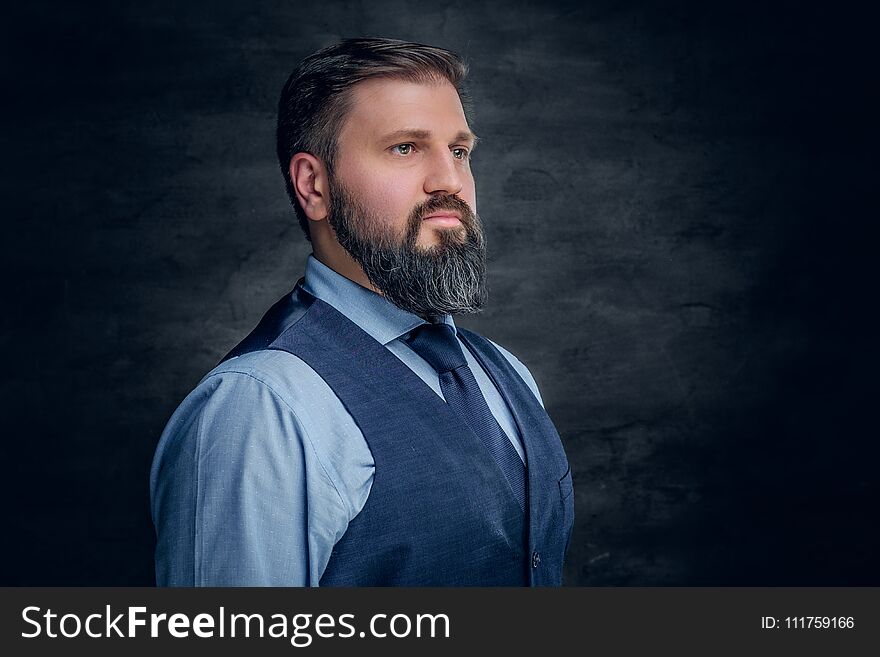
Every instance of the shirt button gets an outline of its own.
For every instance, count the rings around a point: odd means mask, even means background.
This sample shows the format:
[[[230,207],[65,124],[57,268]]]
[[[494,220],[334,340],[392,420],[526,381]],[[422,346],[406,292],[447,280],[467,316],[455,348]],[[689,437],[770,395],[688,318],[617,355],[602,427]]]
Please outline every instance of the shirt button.
[[[541,561],[539,553],[535,551],[532,556],[532,567],[533,569],[537,568]]]

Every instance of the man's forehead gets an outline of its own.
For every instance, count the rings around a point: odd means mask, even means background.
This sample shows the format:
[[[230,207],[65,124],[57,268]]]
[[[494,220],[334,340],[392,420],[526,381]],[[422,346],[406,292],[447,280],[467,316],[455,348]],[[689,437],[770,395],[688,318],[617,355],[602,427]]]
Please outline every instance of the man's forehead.
[[[358,83],[353,88],[346,126],[373,139],[380,139],[406,133],[415,138],[427,139],[438,136],[444,139],[455,137],[462,139],[473,136],[468,126],[457,90],[447,81],[416,82],[394,78],[376,78]]]

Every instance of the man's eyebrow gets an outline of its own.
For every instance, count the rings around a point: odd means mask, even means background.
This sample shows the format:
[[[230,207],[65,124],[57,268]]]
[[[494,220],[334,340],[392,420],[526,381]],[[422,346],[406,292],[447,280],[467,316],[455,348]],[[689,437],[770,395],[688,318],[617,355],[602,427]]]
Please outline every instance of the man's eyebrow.
[[[431,138],[433,134],[430,130],[418,129],[401,129],[385,135],[382,139],[383,142],[388,142],[406,138],[420,140],[426,140]],[[472,132],[463,130],[457,133],[453,138],[453,143],[464,142],[472,142],[472,148],[475,148],[479,138]]]

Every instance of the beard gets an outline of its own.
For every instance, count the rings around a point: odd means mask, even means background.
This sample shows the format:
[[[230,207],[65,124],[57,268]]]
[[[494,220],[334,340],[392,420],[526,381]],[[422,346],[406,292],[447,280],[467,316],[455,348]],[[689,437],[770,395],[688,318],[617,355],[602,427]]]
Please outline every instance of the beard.
[[[463,200],[453,195],[435,196],[413,208],[408,217],[405,232],[402,238],[394,233],[387,221],[364,208],[338,181],[331,181],[329,221],[340,244],[361,267],[372,285],[399,308],[427,319],[434,319],[441,315],[479,312],[485,303],[487,294],[484,238],[479,218]],[[417,242],[424,217],[441,210],[455,211],[460,215],[461,224],[453,228],[437,229],[438,243],[430,247],[419,247]]]

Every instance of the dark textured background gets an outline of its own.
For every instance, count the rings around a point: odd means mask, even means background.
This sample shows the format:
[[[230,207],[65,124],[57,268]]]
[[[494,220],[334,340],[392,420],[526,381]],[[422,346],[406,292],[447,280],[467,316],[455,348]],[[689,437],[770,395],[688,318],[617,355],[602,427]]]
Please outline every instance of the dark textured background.
[[[673,2],[496,3],[436,1],[418,9],[410,2],[21,2],[3,21],[3,289],[4,523],[2,584],[151,584],[153,537],[148,505],[148,468],[161,429],[181,398],[300,276],[309,249],[289,208],[274,157],[274,112],[281,85],[300,58],[342,36],[383,35],[432,43],[457,50],[470,59],[480,146],[474,165],[491,258],[491,304],[481,316],[461,320],[511,349],[532,369],[566,445],[575,475],[577,520],[565,576],[571,585],[879,584],[876,403],[878,362],[874,260],[877,104],[872,21],[840,5]]]

